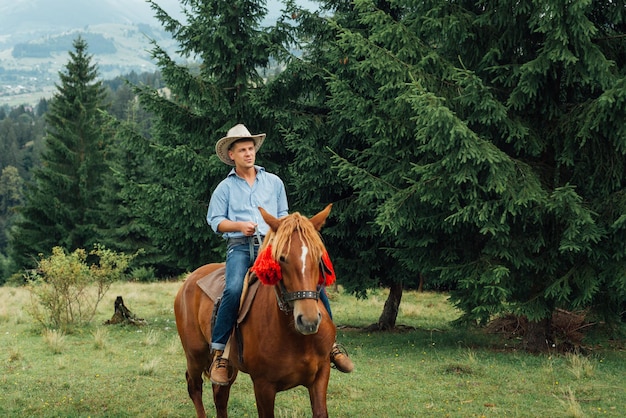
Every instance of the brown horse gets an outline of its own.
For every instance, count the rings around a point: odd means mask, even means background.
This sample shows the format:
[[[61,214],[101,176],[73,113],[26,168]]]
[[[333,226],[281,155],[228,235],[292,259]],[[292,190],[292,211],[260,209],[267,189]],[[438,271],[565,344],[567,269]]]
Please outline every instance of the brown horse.
[[[276,393],[299,386],[308,388],[313,417],[328,417],[326,397],[330,372],[330,352],[335,340],[336,328],[319,299],[318,287],[324,268],[321,261],[325,251],[319,232],[330,212],[331,204],[309,220],[296,212],[278,220],[259,207],[259,209],[270,230],[264,241],[261,251],[271,252],[272,260],[280,265],[281,280],[275,285],[260,285],[247,315],[231,338],[229,359],[234,368],[232,380],[228,386],[213,385],[213,397],[218,417],[227,417],[227,407],[231,386],[239,370],[250,375],[253,383],[259,417],[273,417]],[[207,417],[202,400],[203,373],[208,373],[210,364],[211,319],[215,303],[196,285],[199,279],[221,267],[223,263],[202,266],[189,275],[176,296],[174,308],[177,327],[187,360],[186,378],[189,395],[193,402],[198,417]]]

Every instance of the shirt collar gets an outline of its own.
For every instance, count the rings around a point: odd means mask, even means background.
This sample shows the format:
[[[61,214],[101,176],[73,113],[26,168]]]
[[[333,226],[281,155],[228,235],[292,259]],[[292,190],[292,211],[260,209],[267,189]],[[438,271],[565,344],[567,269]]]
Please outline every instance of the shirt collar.
[[[261,166],[255,165],[254,165],[257,175],[261,172],[265,172],[265,168]],[[236,176],[236,173],[235,168],[232,168],[228,175],[228,177],[232,176]]]

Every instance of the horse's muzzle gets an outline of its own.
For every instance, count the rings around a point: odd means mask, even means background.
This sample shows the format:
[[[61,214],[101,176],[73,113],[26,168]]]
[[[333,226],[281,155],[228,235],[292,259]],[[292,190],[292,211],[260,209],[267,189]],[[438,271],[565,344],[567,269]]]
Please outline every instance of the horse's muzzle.
[[[304,335],[309,335],[317,333],[322,319],[322,314],[317,309],[317,315],[312,317],[301,313],[296,313],[297,309],[294,310],[295,327],[297,331]]]

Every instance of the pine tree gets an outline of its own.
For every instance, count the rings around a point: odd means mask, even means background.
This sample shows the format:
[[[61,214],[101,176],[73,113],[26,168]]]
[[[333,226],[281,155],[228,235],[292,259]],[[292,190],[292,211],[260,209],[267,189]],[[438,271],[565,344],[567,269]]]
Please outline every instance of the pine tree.
[[[20,174],[24,179],[29,178],[30,172],[34,164],[37,164],[43,141],[42,140],[44,128],[44,119],[38,115],[34,114],[29,108],[22,106],[18,106],[10,111],[6,117],[0,121],[0,169],[11,165],[18,168]]]
[[[16,132],[15,132],[17,124],[10,118],[4,118],[0,123],[0,169],[10,166],[17,167],[19,164],[19,145]]]
[[[200,64],[178,62],[155,43],[152,52],[168,89],[160,90],[147,86],[136,86],[135,91],[145,109],[154,114],[154,124],[149,136],[132,129],[123,129],[127,150],[143,158],[145,178],[131,180],[124,185],[127,194],[135,197],[136,203],[133,208],[154,243],[170,259],[162,266],[174,272],[187,271],[210,261],[222,261],[224,257],[222,241],[207,225],[206,213],[211,193],[217,184],[227,175],[229,169],[215,157],[215,142],[237,123],[243,123],[252,131],[267,132],[268,138],[258,159],[260,164],[271,160],[273,149],[281,149],[274,142],[272,125],[261,118],[259,110],[251,104],[251,98],[263,86],[262,69],[267,68],[275,41],[259,24],[266,13],[264,2],[239,0],[233,1],[204,0],[185,3],[186,25],[173,19],[154,2],[150,2],[157,17],[178,43],[180,55]]]
[[[355,153],[338,148],[336,160],[343,177],[356,190],[359,204],[374,211],[377,230],[394,241],[390,250],[396,262],[414,272],[422,271],[454,290],[450,298],[464,313],[463,320],[481,322],[509,309],[531,320],[526,342],[530,351],[545,348],[545,341],[554,342],[549,322],[556,308],[575,309],[591,308],[616,319],[626,297],[625,257],[626,111],[626,13],[623,2],[585,0],[562,2],[557,0],[476,2],[435,0],[425,2],[393,1],[393,8],[366,0],[356,1],[361,29],[340,28],[339,46],[346,53],[346,68],[332,74],[330,106],[339,121],[352,122],[349,133],[370,140],[368,147]]]
[[[98,71],[87,52],[88,46],[79,36],[73,43],[73,51],[69,52],[70,60],[59,74],[60,80],[55,97],[51,100],[46,118],[47,124],[46,148],[42,156],[42,164],[35,172],[33,181],[29,186],[25,203],[21,210],[21,217],[12,236],[12,252],[14,261],[21,267],[33,266],[39,253],[49,254],[54,246],[60,246],[70,251],[79,248],[91,248],[98,240],[95,230],[102,220],[100,209],[101,189],[109,173],[106,161],[109,136],[104,129],[102,111],[106,109],[105,100],[105,90],[98,79]]]
[[[8,233],[15,219],[14,213],[14,208],[20,205],[23,200],[23,180],[20,176],[17,168],[12,166],[8,166],[3,168],[0,174],[0,254],[6,255],[8,242]]]
[[[104,215],[101,228],[98,232],[101,237],[100,243],[109,249],[127,254],[135,254],[132,263],[132,268],[144,268],[155,273],[161,277],[166,277],[171,271],[160,269],[163,264],[167,264],[167,257],[159,248],[155,246],[147,231],[149,228],[136,213],[134,209],[142,204],[140,196],[135,196],[132,192],[132,188],[125,186],[132,183],[142,183],[146,178],[144,160],[141,155],[129,152],[124,145],[124,135],[129,131],[149,131],[144,125],[149,125],[152,118],[143,112],[136,100],[129,100],[126,105],[128,109],[124,111],[127,115],[123,125],[114,116],[110,115],[111,130],[117,132],[114,141],[115,146],[111,153],[110,168],[113,174],[110,180],[103,187],[101,208]]]
[[[394,328],[404,285],[416,287],[420,275],[412,273],[393,259],[386,248],[393,244],[387,235],[381,235],[374,223],[374,211],[370,206],[361,204],[354,187],[340,177],[332,162],[333,152],[351,150],[357,154],[368,148],[371,138],[354,134],[355,127],[366,122],[368,116],[359,115],[358,119],[351,118],[352,114],[344,118],[331,107],[328,99],[331,94],[328,83],[329,75],[346,72],[349,58],[336,42],[340,27],[357,31],[364,27],[357,19],[357,13],[350,3],[333,0],[321,2],[320,12],[305,11],[293,3],[288,3],[285,14],[279,24],[285,26],[289,23],[293,25],[290,29],[293,38],[300,41],[301,57],[288,59],[286,69],[269,81],[258,108],[265,112],[267,118],[275,120],[284,136],[286,148],[294,155],[289,160],[290,199],[292,208],[312,214],[328,203],[334,203],[331,215],[324,228],[323,235],[338,275],[338,281],[347,291],[366,298],[368,289],[384,286],[390,289],[388,300],[375,328],[389,329]],[[327,22],[327,15],[333,15],[333,24]]]

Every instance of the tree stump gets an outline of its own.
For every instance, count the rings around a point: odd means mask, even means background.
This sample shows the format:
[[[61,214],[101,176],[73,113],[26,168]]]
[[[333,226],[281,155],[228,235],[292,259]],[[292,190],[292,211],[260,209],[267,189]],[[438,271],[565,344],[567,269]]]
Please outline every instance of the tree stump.
[[[138,326],[147,324],[147,321],[141,318],[137,318],[124,304],[122,296],[118,296],[115,301],[114,306],[114,314],[111,319],[104,322],[105,325],[118,324],[129,324]]]

